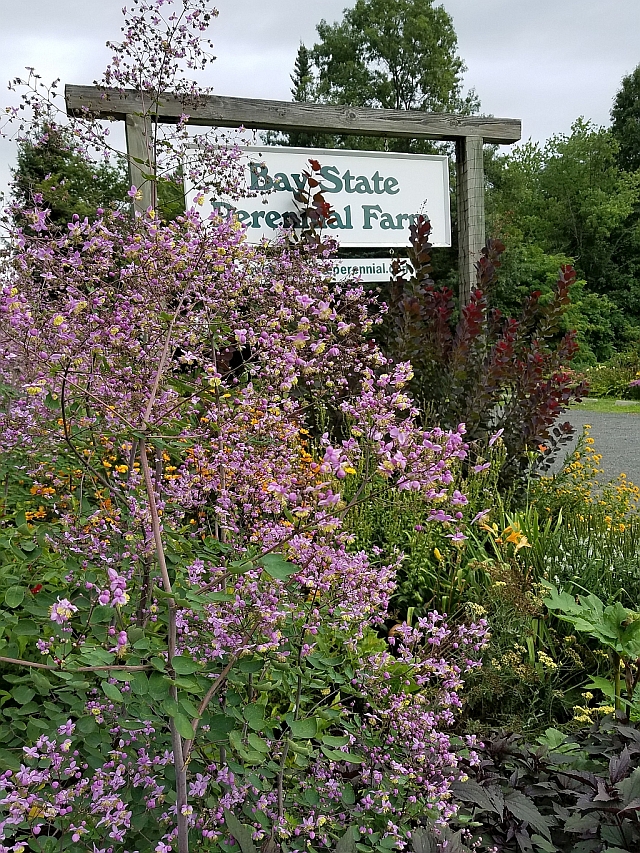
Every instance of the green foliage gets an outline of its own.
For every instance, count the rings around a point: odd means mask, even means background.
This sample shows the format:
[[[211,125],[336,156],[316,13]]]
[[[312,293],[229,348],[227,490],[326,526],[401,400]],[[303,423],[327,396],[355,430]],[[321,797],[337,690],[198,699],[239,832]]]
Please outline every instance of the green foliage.
[[[353,549],[370,552],[378,548],[385,554],[404,554],[397,575],[397,586],[392,600],[391,613],[394,618],[405,621],[408,613],[423,615],[431,609],[450,614],[457,613],[469,603],[483,599],[482,589],[491,581],[483,563],[487,554],[474,554],[467,540],[452,541],[451,536],[455,529],[451,522],[435,523],[430,519],[430,506],[421,496],[405,492],[380,501],[371,490],[363,493],[360,479],[354,476],[344,494],[347,499],[358,493],[362,499],[351,511],[347,523],[353,537]],[[504,445],[500,443],[494,447],[478,446],[472,448],[473,460],[481,466],[488,460],[489,468],[476,472],[472,469],[456,471],[455,483],[467,498],[466,513],[471,519],[494,502],[499,474],[505,455]]]
[[[487,151],[487,174],[489,189],[487,202],[490,233],[500,237],[514,254],[510,262],[506,261],[502,291],[506,296],[532,275],[531,264],[545,266],[544,256],[572,257],[580,279],[587,281],[576,303],[583,320],[574,324],[581,330],[581,339],[598,359],[608,358],[618,339],[628,340],[630,336],[629,321],[637,323],[640,316],[637,297],[640,263],[640,233],[635,212],[640,200],[640,175],[621,171],[618,164],[618,143],[612,132],[580,119],[574,123],[570,134],[553,136],[544,146],[527,143],[502,156]]]
[[[70,133],[60,127],[53,127],[45,122],[31,130],[30,134],[18,141],[17,166],[13,171],[12,196],[20,208],[33,208],[35,194],[42,194],[43,206],[50,209],[50,221],[56,228],[65,229],[75,213],[81,218],[95,218],[97,208],[123,205],[129,185],[126,169],[122,163],[97,162],[90,159],[81,149]]]
[[[608,397],[619,399],[640,399],[639,389],[629,384],[638,379],[640,371],[640,356],[635,349],[614,355],[610,360],[605,363],[596,365],[587,370],[586,377],[589,384],[589,391],[591,397],[602,398]]]
[[[618,143],[618,161],[622,169],[629,172],[640,170],[640,64],[632,73],[624,77],[620,89],[616,95],[611,113],[612,121],[612,132]]]
[[[576,598],[565,591],[559,591],[547,583],[548,596],[543,600],[548,610],[557,614],[558,618],[573,625],[577,631],[584,633],[608,649],[611,658],[613,671],[611,684],[601,679],[594,679],[587,687],[600,689],[609,699],[614,700],[616,710],[623,708],[632,719],[640,719],[640,690],[636,696],[636,689],[640,680],[640,613],[627,609],[619,602],[605,607],[603,603],[596,595],[590,594]],[[625,696],[621,689],[624,682]]]
[[[396,109],[417,109],[431,111],[469,112],[477,107],[473,96],[462,97],[462,78],[465,68],[457,53],[457,40],[451,17],[441,6],[434,6],[432,0],[357,0],[353,8],[345,10],[342,22],[331,25],[323,20],[318,26],[319,41],[312,50],[313,61],[318,69],[318,95],[324,102]]]
[[[465,66],[457,52],[457,39],[451,17],[442,6],[436,6],[432,0],[358,0],[353,7],[345,9],[342,21],[332,24],[323,19],[317,26],[319,41],[310,49],[300,45],[292,78],[294,100],[395,109],[414,109],[438,112],[472,113],[478,111],[479,103],[474,92],[463,95],[462,82]],[[348,137],[337,144],[351,148],[384,148],[388,150],[433,151],[432,143],[401,140]],[[336,139],[304,136],[320,147],[334,147]],[[289,144],[299,144],[300,134],[290,137]]]
[[[599,361],[604,361],[613,355],[621,340],[630,336],[629,327],[620,309],[608,296],[592,292],[584,279],[577,279],[570,289],[571,302],[559,323],[559,331],[565,333],[575,329],[579,348],[573,362],[576,367],[592,365]],[[514,316],[520,309],[523,302],[532,291],[541,291],[541,304],[548,304],[553,296],[553,291],[559,268],[572,262],[567,254],[548,253],[539,245],[523,243],[516,239],[505,248],[495,285],[492,290],[492,304],[508,316]]]
[[[298,50],[291,79],[293,85],[291,91],[292,97],[295,102],[309,102],[314,100],[314,92],[313,83],[314,79],[311,59],[309,51],[303,43],[301,43]]]
[[[473,849],[498,849],[507,853],[633,853],[640,847],[640,828],[637,817],[640,806],[640,732],[638,728],[608,717],[588,729],[568,736],[552,727],[533,744],[523,742],[521,736],[497,733],[480,746],[478,763],[465,761],[469,780],[454,783],[454,797],[461,809],[451,824],[468,830],[466,841]]]

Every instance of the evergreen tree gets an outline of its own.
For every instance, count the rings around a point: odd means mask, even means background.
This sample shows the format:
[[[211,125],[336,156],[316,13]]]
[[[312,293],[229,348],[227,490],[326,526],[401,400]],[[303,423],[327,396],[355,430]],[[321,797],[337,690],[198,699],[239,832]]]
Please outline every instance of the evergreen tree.
[[[299,47],[294,66],[294,70],[290,77],[293,84],[291,91],[294,101],[299,102],[309,102],[314,100],[314,77],[312,63],[309,51],[302,42]]]
[[[291,92],[293,101],[303,103],[315,102],[316,98],[316,90],[314,70],[310,52],[302,42],[298,49],[294,66],[294,70],[290,77],[292,84]],[[276,144],[296,147],[317,148],[333,147],[332,139],[316,134],[301,132],[292,132],[288,134],[269,134],[269,141]]]
[[[83,152],[65,128],[45,122],[27,137],[22,138],[18,144],[17,167],[13,170],[12,197],[19,207],[28,208],[33,205],[34,195],[41,195],[44,206],[50,209],[50,220],[53,227],[64,228],[75,213],[81,218],[95,216],[96,208],[124,204],[127,199],[128,177],[124,165],[93,161]]]

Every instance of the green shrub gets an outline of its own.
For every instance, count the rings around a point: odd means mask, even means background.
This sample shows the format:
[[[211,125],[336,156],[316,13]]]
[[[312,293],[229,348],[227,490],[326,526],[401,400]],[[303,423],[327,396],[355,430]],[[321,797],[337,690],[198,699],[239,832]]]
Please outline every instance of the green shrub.
[[[629,385],[640,376],[640,357],[636,351],[629,351],[615,356],[605,363],[590,367],[586,372],[586,378],[589,384],[589,395],[595,397],[608,397],[620,399],[640,399],[640,389]]]

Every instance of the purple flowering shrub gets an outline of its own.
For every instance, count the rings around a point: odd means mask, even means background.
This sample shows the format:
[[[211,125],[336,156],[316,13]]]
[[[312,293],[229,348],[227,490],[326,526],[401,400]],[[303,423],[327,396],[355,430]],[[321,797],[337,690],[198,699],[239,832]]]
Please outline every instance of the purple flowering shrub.
[[[473,738],[457,746],[447,731],[460,707],[464,674],[479,666],[487,624],[451,625],[435,611],[380,638],[401,554],[358,548],[346,522],[361,502],[386,501],[393,494],[412,494],[459,539],[466,521],[464,496],[456,489],[455,474],[467,453],[463,429],[425,429],[407,389],[412,367],[389,361],[370,340],[376,309],[358,284],[330,285],[331,245],[315,241],[251,247],[237,221],[215,217],[203,222],[194,210],[166,225],[152,207],[141,217],[99,210],[93,221],[75,216],[64,233],[49,228],[48,212],[37,195],[23,213],[0,284],[0,445],[5,492],[1,518],[0,583],[6,607],[0,638],[3,740],[0,811],[1,851],[152,851],[229,848],[231,837],[248,853],[259,843],[263,850],[404,848],[418,822],[447,820],[453,811],[449,794],[461,748],[474,761]],[[184,0],[182,11],[158,1],[139,3],[106,82],[150,92],[155,59],[145,69],[134,48],[145,40],[199,68],[198,35],[211,13],[205,0]],[[327,402],[341,413],[341,436],[318,433],[314,407]],[[205,148],[214,184],[229,181],[235,154]],[[163,19],[174,42],[154,39]],[[187,105],[195,90],[176,84]],[[96,143],[96,127],[90,124],[87,139]]]
[[[58,725],[27,739],[17,730],[8,745],[17,767],[4,773],[3,830],[7,846],[61,836],[71,850],[97,846],[163,850],[189,835],[212,848],[226,838],[225,809],[252,827],[255,840],[330,848],[350,826],[372,847],[382,840],[403,845],[414,819],[449,815],[448,785],[456,776],[456,758],[446,731],[459,705],[463,673],[478,665],[485,624],[451,627],[435,612],[383,642],[376,636],[394,586],[397,559],[353,550],[343,522],[360,497],[342,498],[343,483],[357,474],[371,501],[393,491],[411,491],[435,502],[434,519],[465,507],[451,470],[466,454],[462,431],[423,430],[405,386],[411,374],[409,365],[392,365],[364,339],[373,320],[360,286],[329,287],[326,259],[283,244],[264,251],[249,246],[236,222],[218,219],[203,224],[195,213],[163,226],[150,214],[135,220],[118,213],[71,224],[65,238],[49,237],[43,215],[41,228],[31,237],[22,235],[0,299],[4,394],[1,430],[3,455],[12,461],[12,489],[19,476],[33,501],[14,522],[62,567],[37,587],[24,575],[6,591],[18,612],[23,605],[38,630],[21,653],[3,655],[12,675],[32,666],[52,683],[53,710],[33,701],[33,716],[49,715]],[[326,436],[312,446],[306,436],[308,392],[338,398],[350,433],[337,445]],[[39,578],[36,559],[28,578]]]

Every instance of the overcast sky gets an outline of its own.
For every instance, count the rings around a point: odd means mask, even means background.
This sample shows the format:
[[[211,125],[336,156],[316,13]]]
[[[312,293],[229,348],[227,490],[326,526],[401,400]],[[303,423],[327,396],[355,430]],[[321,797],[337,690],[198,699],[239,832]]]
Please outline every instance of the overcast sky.
[[[465,84],[477,90],[484,113],[523,120],[523,137],[541,141],[556,133],[569,132],[572,121],[581,115],[599,124],[608,124],[612,101],[622,78],[640,63],[640,0],[443,0],[442,4],[453,17],[461,55],[468,67]],[[218,58],[204,82],[220,94],[289,100],[291,69],[300,40],[311,46],[319,18],[338,21],[345,6],[353,5],[352,0],[218,0],[219,17],[211,29]],[[118,38],[123,0],[0,0],[0,83],[23,73],[25,65],[34,65],[46,81],[60,76],[62,83],[90,84],[102,71],[109,57],[104,41]],[[0,185],[4,185],[14,149],[4,141],[0,145]],[[12,102],[8,93],[4,103]]]

